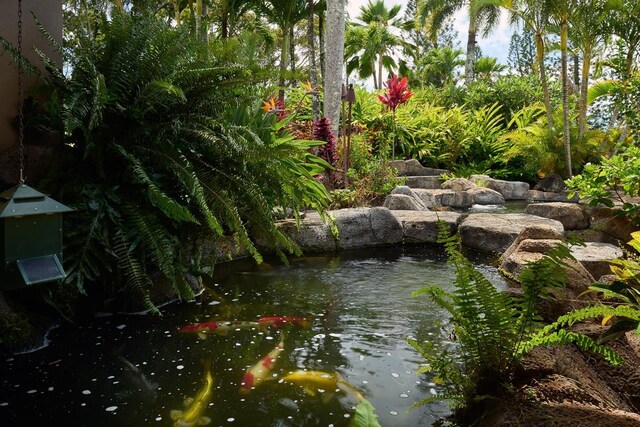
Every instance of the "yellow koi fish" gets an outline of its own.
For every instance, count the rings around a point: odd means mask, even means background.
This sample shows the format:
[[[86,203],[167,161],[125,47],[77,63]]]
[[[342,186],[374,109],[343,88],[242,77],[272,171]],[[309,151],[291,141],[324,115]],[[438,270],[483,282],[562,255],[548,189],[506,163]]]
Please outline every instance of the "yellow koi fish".
[[[244,394],[248,393],[251,389],[256,387],[265,380],[273,368],[280,355],[284,349],[284,334],[280,333],[280,340],[277,346],[269,353],[265,356],[256,364],[247,370],[243,378],[241,385],[240,392]]]
[[[281,381],[301,386],[309,395],[315,395],[317,391],[322,390],[328,391],[330,396],[334,391],[339,390],[354,397],[360,401],[364,400],[364,396],[354,387],[345,380],[337,373],[330,373],[318,371],[304,371],[300,370],[289,374],[283,377]]]
[[[204,362],[205,366],[204,384],[197,394],[195,398],[187,398],[184,403],[186,408],[184,411],[176,410],[171,410],[170,415],[174,423],[174,427],[189,427],[201,425],[206,425],[211,422],[211,418],[201,415],[207,407],[211,398],[213,385],[213,378],[211,372],[211,363],[210,362]]]

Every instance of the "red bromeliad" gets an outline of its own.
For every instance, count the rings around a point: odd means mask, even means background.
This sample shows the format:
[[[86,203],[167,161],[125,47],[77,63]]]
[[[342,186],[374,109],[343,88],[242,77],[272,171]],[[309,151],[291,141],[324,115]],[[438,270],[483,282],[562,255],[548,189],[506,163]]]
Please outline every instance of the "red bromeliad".
[[[397,75],[392,75],[386,84],[387,90],[383,95],[378,95],[381,102],[385,104],[388,108],[394,112],[398,106],[406,103],[408,99],[414,95],[409,89],[407,83],[407,77],[402,78],[399,82]]]

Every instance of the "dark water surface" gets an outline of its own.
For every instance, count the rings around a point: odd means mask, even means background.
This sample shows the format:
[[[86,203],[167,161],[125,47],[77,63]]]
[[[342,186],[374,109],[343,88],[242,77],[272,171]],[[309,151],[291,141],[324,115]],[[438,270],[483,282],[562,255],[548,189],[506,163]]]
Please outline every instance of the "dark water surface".
[[[0,418],[5,426],[49,425],[70,426],[172,426],[170,410],[183,410],[185,397],[194,397],[204,384],[203,360],[211,362],[214,385],[210,402],[203,415],[211,419],[210,426],[348,426],[358,402],[351,395],[315,388],[313,396],[297,385],[277,382],[287,372],[305,369],[339,374],[375,406],[382,426],[428,426],[449,413],[446,403],[435,403],[410,410],[412,404],[439,392],[432,376],[415,374],[423,360],[406,342],[405,338],[447,340],[439,323],[447,317],[444,312],[423,298],[413,298],[410,293],[427,284],[437,284],[450,291],[453,278],[452,269],[434,249],[415,246],[353,251],[332,255],[295,258],[288,267],[275,262],[257,266],[242,261],[218,266],[210,288],[192,302],[174,303],[162,307],[163,317],[122,314],[104,314],[85,324],[60,326],[49,333],[50,345],[35,352],[10,356],[0,363]],[[194,323],[218,320],[254,320],[262,316],[309,316],[312,320],[310,328],[286,327],[284,349],[271,374],[271,379],[244,396],[238,392],[245,371],[273,349],[280,338],[280,331],[239,330],[224,336],[211,335],[206,339],[176,332],[179,327]],[[477,264],[499,287],[502,283],[494,268],[476,259]],[[135,375],[128,361],[140,371]]]

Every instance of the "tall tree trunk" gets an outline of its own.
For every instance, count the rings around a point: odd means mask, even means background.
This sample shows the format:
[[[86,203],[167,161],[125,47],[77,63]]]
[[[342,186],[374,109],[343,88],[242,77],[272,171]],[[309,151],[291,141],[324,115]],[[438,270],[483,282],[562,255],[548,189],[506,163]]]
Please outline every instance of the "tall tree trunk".
[[[569,81],[568,72],[568,54],[567,50],[568,30],[568,19],[563,19],[560,26],[561,44],[562,94],[563,112],[564,124],[563,135],[565,151],[565,157],[567,178],[572,178],[571,153],[570,138],[569,115],[569,102],[568,85]]]
[[[279,78],[279,99],[284,100],[285,90],[285,76],[287,68],[287,58],[288,48],[289,30],[286,28],[282,28],[282,34],[283,38],[282,43],[281,50]]]
[[[580,67],[579,54],[575,53],[576,54],[572,54],[573,64],[574,65],[573,70],[573,83],[572,87],[573,87],[575,91],[579,91],[581,87],[580,78]]]
[[[222,12],[221,23],[221,35],[220,35],[222,39],[227,39],[229,36],[229,13],[225,11]]]
[[[289,56],[291,75],[291,79],[290,83],[293,87],[295,84],[295,73],[296,69],[295,50],[295,40],[294,25],[291,25],[289,32]]]
[[[320,74],[321,80],[323,80],[326,72],[325,65],[325,22],[325,12],[321,10],[318,16],[318,28],[319,48]]]
[[[544,40],[542,31],[537,31],[535,35],[537,60],[540,74],[541,83],[543,90],[543,94],[546,114],[550,131],[552,131],[554,126],[553,119],[548,82],[546,75],[546,68],[544,62]]]
[[[181,22],[180,21],[180,15],[179,0],[173,0],[174,14],[175,14],[176,26],[179,27]]]
[[[468,39],[467,44],[467,48],[465,70],[465,84],[467,85],[474,81],[474,72],[476,49],[476,43],[477,45],[476,36],[476,18],[472,13],[469,18]]]
[[[579,105],[578,126],[579,126],[578,141],[582,142],[586,128],[587,100],[589,75],[590,71],[591,51],[587,48],[584,53],[583,58],[582,74],[581,81]]]
[[[318,84],[318,73],[316,61],[315,42],[314,20],[315,16],[314,0],[308,0],[308,33],[309,55],[309,80],[312,88],[317,88]],[[312,109],[314,121],[320,119],[320,104],[319,95],[317,91],[312,96]]]
[[[379,55],[378,58],[378,65],[377,63],[378,69],[378,83],[377,88],[382,90],[383,86],[383,70],[382,55]]]
[[[343,71],[344,51],[345,13],[345,0],[327,0],[326,45],[331,47],[326,53],[326,59],[324,81],[324,108],[325,114],[331,121],[333,130],[337,136],[338,133]]]
[[[196,0],[195,21],[195,30],[196,38],[201,41],[201,22],[203,7],[202,0]]]

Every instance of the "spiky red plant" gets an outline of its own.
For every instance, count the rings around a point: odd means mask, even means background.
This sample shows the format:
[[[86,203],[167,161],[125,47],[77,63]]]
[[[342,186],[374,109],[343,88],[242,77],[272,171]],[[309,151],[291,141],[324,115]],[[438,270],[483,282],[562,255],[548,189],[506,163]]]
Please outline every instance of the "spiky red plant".
[[[407,83],[407,77],[402,78],[399,82],[397,75],[392,75],[385,85],[387,89],[383,95],[378,95],[380,101],[385,104],[394,113],[398,105],[405,104],[409,98],[414,95],[409,89]]]
[[[331,128],[331,121],[326,117],[322,117],[314,122],[313,129],[313,139],[321,141],[326,141],[324,145],[320,146],[318,153],[318,156],[322,158],[330,164],[335,167],[338,160],[336,138],[332,129]]]

